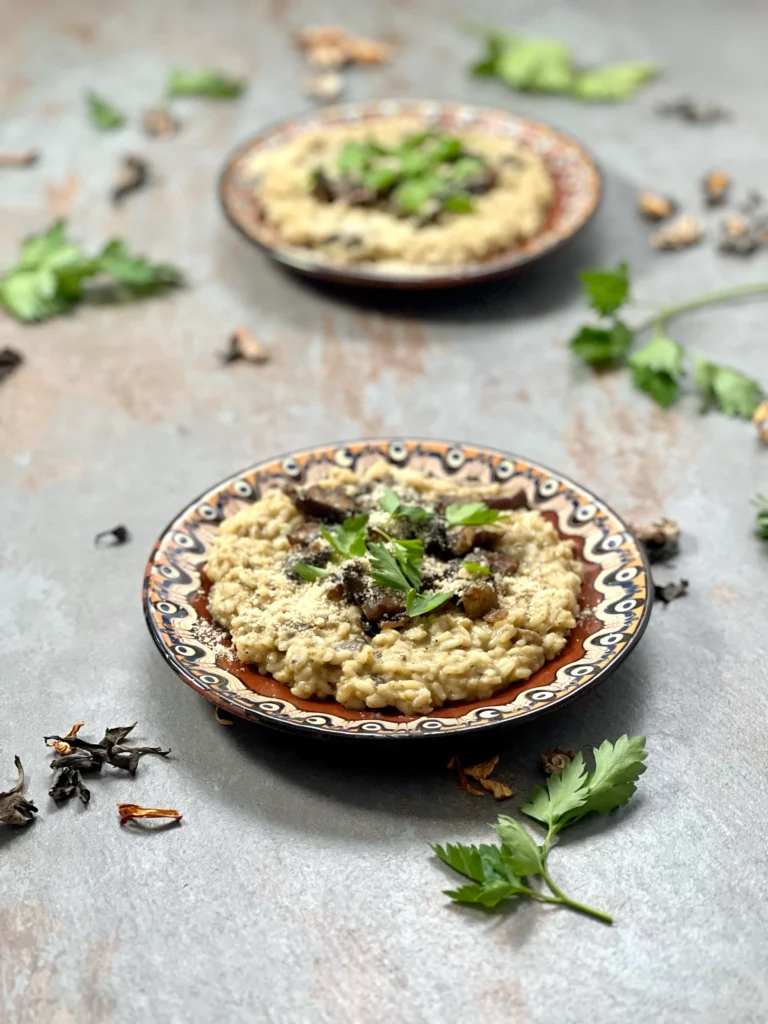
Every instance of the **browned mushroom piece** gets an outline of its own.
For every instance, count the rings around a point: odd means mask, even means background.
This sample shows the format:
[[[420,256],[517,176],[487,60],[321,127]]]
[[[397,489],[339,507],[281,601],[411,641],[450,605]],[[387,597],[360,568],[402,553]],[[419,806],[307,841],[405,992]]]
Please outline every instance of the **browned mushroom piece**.
[[[287,539],[291,545],[308,545],[318,538],[319,534],[319,527],[317,522],[304,522],[290,531],[287,535]]]
[[[513,494],[505,494],[489,497],[482,499],[488,507],[501,510],[515,510],[528,508],[528,501],[525,493],[522,489]]]
[[[504,552],[498,552],[487,555],[487,563],[492,572],[503,576],[512,575],[516,572],[519,566],[519,561],[514,555]]]
[[[463,526],[458,532],[449,534],[449,539],[452,552],[456,556],[461,556],[475,548],[494,549],[502,535],[499,531],[483,526]]]
[[[391,590],[387,588],[371,587],[365,601],[361,606],[361,610],[366,619],[374,622],[391,621],[399,623],[407,618],[405,595],[403,591]]]
[[[308,516],[328,522],[340,522],[354,513],[355,505],[353,500],[342,487],[324,488],[318,485],[312,485],[305,488],[286,488],[286,492],[300,512]]]
[[[312,196],[319,201],[329,203],[333,201],[336,197],[336,192],[333,184],[330,178],[323,170],[318,168],[312,175],[311,190]]]
[[[468,618],[477,619],[494,609],[498,607],[498,598],[493,582],[485,580],[471,583],[461,594],[459,601]]]

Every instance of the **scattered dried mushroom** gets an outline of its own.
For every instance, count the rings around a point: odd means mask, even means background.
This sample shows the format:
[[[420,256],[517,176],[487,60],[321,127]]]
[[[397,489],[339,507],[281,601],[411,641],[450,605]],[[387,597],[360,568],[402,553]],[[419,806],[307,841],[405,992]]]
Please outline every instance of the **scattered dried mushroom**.
[[[385,63],[391,59],[392,47],[386,44],[356,36],[343,28],[335,26],[318,26],[305,29],[296,34],[295,39],[300,48],[304,51],[308,61],[312,66],[322,69],[337,69],[348,64],[367,65],[375,65]]]
[[[0,168],[28,168],[35,165],[39,159],[39,153],[34,150],[29,150],[25,151],[0,151]]]
[[[229,342],[229,347],[222,356],[223,363],[228,364],[239,360],[243,360],[257,364],[262,364],[269,361],[270,355],[268,351],[255,337],[250,331],[243,327],[237,327],[231,336]]]
[[[688,588],[688,581],[682,578],[681,580],[661,585],[654,583],[654,589],[655,599],[666,605],[672,601],[684,596],[687,592]]]
[[[671,198],[649,191],[642,191],[638,198],[638,208],[641,214],[649,220],[658,221],[666,219],[674,214],[677,210],[677,203]]]
[[[753,415],[753,421],[756,425],[759,437],[762,441],[768,443],[768,401],[763,401],[757,408]]]
[[[454,755],[446,767],[455,770],[458,785],[464,791],[476,795],[482,795],[482,791],[475,787],[468,781],[468,777],[475,779],[486,790],[492,793],[495,799],[500,800],[513,796],[513,790],[506,784],[491,777],[499,760],[499,755],[495,756],[485,761],[464,769],[459,758]]]
[[[23,796],[23,791],[25,779],[24,770],[20,759],[17,755],[14,760],[18,775],[17,784],[10,790],[0,794],[0,822],[15,826],[22,826],[29,823],[38,810],[34,803]]]
[[[725,254],[743,256],[750,255],[763,245],[765,229],[765,225],[748,220],[745,218],[731,214],[725,217],[721,225],[721,236],[718,246],[718,251]]]
[[[20,353],[9,347],[0,350],[0,384],[13,374],[16,369],[23,364],[24,358]]]
[[[144,158],[136,155],[127,155],[122,160],[116,184],[112,192],[112,202],[118,204],[128,195],[145,187],[149,180],[149,164]]]
[[[139,805],[127,803],[118,803],[117,806],[120,817],[120,825],[122,826],[135,819],[154,818],[167,818],[179,821],[182,819],[182,814],[178,811],[174,809],[150,808],[146,808]]]
[[[651,237],[652,246],[659,250],[676,250],[692,246],[702,241],[705,233],[703,223],[697,218],[690,215],[683,215],[653,233]]]
[[[94,541],[95,545],[99,547],[111,547],[120,546],[127,543],[131,540],[131,536],[127,527],[123,525],[119,525],[114,528],[99,533],[95,536]]]
[[[554,747],[545,752],[542,756],[542,765],[543,769],[546,774],[561,774],[563,770],[569,766],[575,756],[575,751],[564,748]]]
[[[154,108],[145,111],[142,117],[142,125],[146,134],[155,137],[166,137],[174,135],[180,130],[180,123],[168,110],[161,108]]]
[[[633,525],[631,529],[635,537],[644,547],[650,561],[655,562],[664,561],[673,557],[679,551],[680,528],[676,521],[662,516],[662,518],[647,525]]]
[[[656,112],[661,116],[676,117],[689,123],[702,125],[715,123],[719,121],[730,119],[732,115],[730,111],[713,103],[705,102],[689,97],[682,97],[675,100],[669,101],[657,105]]]
[[[702,189],[705,202],[709,206],[714,206],[723,204],[727,199],[731,184],[731,176],[727,172],[720,170],[715,170],[706,175],[702,182]]]
[[[339,98],[343,90],[343,80],[340,74],[334,71],[330,71],[306,78],[303,83],[303,92],[306,97],[327,102],[334,101]]]

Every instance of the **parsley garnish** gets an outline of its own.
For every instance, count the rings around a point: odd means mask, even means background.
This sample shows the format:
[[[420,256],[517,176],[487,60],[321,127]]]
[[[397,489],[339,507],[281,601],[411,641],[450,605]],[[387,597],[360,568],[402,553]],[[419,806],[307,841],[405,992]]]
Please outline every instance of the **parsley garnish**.
[[[313,582],[330,574],[330,570],[315,566],[300,561],[293,564],[292,568],[301,578],[308,582]]]
[[[406,611],[409,616],[414,617],[428,613],[441,605],[454,596],[453,593],[421,593],[421,567],[423,560],[423,545],[421,540],[394,540],[382,531],[378,531],[391,545],[391,550],[385,544],[373,543],[368,544],[368,557],[371,568],[371,576],[378,585],[406,592]]]
[[[218,99],[229,99],[238,97],[245,88],[245,83],[212,69],[188,70],[176,68],[172,70],[169,76],[167,86],[167,92],[169,96],[194,96]]]
[[[593,365],[618,364],[626,359],[636,386],[650,394],[658,404],[667,407],[679,398],[684,372],[684,351],[681,345],[666,334],[668,321],[680,314],[712,304],[728,301],[743,296],[768,293],[768,283],[739,286],[707,294],[695,299],[661,308],[650,318],[632,330],[616,315],[620,309],[631,302],[628,267],[623,263],[613,270],[589,270],[579,274],[588,304],[609,322],[601,326],[583,325],[572,338],[570,344],[572,351],[586,362]],[[764,394],[758,383],[738,370],[697,358],[695,381],[702,400],[702,412],[714,405],[728,415],[750,419]],[[650,328],[654,329],[651,341],[632,353],[633,340]]]
[[[768,498],[762,495],[757,495],[754,502],[757,509],[756,516],[756,532],[757,536],[763,539],[768,539]]]
[[[658,66],[642,61],[629,61],[592,69],[580,69],[574,63],[569,47],[560,40],[551,38],[522,38],[516,35],[506,35],[495,30],[485,31],[486,54],[472,69],[475,75],[496,77],[512,88],[523,91],[564,94],[588,101],[620,101],[630,98],[642,84],[658,74]]]
[[[104,131],[114,130],[123,126],[126,122],[126,116],[93,91],[86,93],[86,101],[90,120],[93,126],[99,130]]]
[[[449,525],[482,525],[491,524],[508,517],[496,509],[490,508],[483,501],[463,504],[449,504],[444,512]]]
[[[407,614],[411,617],[427,614],[443,604],[454,596],[452,592],[430,593],[419,593],[414,589],[410,589],[407,594],[406,601],[406,608]]]
[[[550,876],[547,863],[551,842],[558,833],[590,813],[605,814],[626,804],[635,791],[635,783],[645,770],[645,739],[642,735],[629,738],[625,735],[613,744],[607,741],[594,751],[595,771],[587,772],[582,755],[578,754],[562,773],[550,775],[546,787],[536,786],[528,803],[521,808],[522,812],[548,828],[543,842],[539,845],[519,821],[504,815],[499,816],[494,827],[502,842],[501,846],[469,846],[460,844],[432,847],[438,857],[473,883],[445,893],[454,901],[494,907],[507,898],[517,897],[566,906],[610,924],[613,920],[609,915],[573,900],[564,894]],[[532,879],[540,877],[553,895],[547,895],[532,885]]]
[[[321,526],[320,532],[323,537],[333,548],[335,561],[342,561],[364,556],[366,552],[367,520],[367,515],[363,514],[346,519],[334,532],[330,532],[325,526]]]
[[[386,488],[384,495],[379,500],[379,504],[382,509],[390,514],[390,519],[397,518],[423,519],[428,517],[429,513],[424,509],[418,506],[403,505],[395,492],[390,488]]]
[[[472,573],[490,575],[492,570],[486,565],[473,561],[464,561],[462,564],[463,568]]]
[[[105,282],[99,290],[102,297],[120,300],[148,296],[179,285],[183,282],[181,273],[169,264],[151,263],[143,257],[131,255],[122,241],[114,240],[106,245],[99,255],[89,258],[79,246],[67,240],[64,221],[58,221],[42,234],[27,238],[22,244],[19,260],[3,274],[0,283],[0,304],[17,319],[27,322],[45,319],[66,312],[88,297],[84,287],[87,279],[97,278]]]

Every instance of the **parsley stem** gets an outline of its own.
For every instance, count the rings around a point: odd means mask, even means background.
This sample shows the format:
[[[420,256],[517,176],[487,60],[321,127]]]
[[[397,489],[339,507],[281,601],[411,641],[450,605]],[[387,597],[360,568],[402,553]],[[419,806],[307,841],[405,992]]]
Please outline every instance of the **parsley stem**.
[[[556,898],[544,897],[538,897],[546,902],[557,903],[567,906],[576,911],[595,918],[610,925],[613,925],[613,919],[610,915],[589,906],[573,900],[566,896],[554,882],[545,867],[542,873],[542,877]]]
[[[638,333],[653,326],[663,328],[667,321],[683,313],[710,305],[734,300],[743,297],[762,294],[768,294],[768,282],[758,282],[750,284],[736,286],[710,292],[693,299],[660,308],[652,316],[641,322],[636,329]]]

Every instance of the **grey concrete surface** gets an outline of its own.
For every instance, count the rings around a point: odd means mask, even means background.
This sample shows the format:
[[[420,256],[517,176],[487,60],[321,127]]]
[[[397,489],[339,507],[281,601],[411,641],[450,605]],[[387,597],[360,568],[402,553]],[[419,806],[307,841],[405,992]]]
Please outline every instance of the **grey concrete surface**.
[[[0,542],[0,789],[13,778],[13,754],[22,756],[41,815],[27,830],[0,829],[0,1020],[15,1024],[131,1024],[135,1021],[298,1024],[454,1024],[610,1024],[625,1020],[743,1024],[767,1020],[765,587],[768,554],[752,536],[751,496],[768,482],[766,459],[747,423],[697,416],[693,401],[658,411],[619,374],[595,378],[573,363],[564,342],[584,313],[574,280],[578,268],[629,259],[639,297],[673,301],[712,287],[768,277],[768,255],[728,262],[707,246],[679,254],[654,254],[631,205],[636,187],[654,185],[696,207],[698,178],[709,166],[726,165],[744,190],[767,182],[765,3],[659,2],[505,3],[420,0],[358,4],[243,0],[98,3],[93,0],[0,0],[0,146],[39,146],[44,157],[34,170],[0,172],[0,262],[12,259],[22,236],[66,215],[76,236],[94,247],[112,234],[185,268],[191,286],[173,297],[127,307],[91,307],[41,326],[24,327],[0,316],[0,342],[23,350],[27,364],[0,388],[2,531]],[[318,441],[408,432],[488,443],[529,455],[573,475],[631,517],[675,516],[685,530],[682,554],[659,578],[688,577],[690,596],[655,613],[639,650],[604,687],[561,713],[489,742],[519,800],[538,779],[538,755],[553,743],[579,747],[640,730],[648,735],[649,769],[631,806],[613,820],[575,828],[555,849],[550,865],[574,896],[614,912],[614,927],[532,905],[494,916],[451,907],[441,893],[448,877],[429,855],[430,841],[485,840],[497,806],[458,791],[437,753],[408,764],[396,750],[383,764],[252,727],[216,725],[212,708],[164,667],[145,630],[139,603],[143,565],[156,535],[178,509],[211,482],[258,458]],[[224,224],[215,197],[216,174],[228,149],[265,123],[302,108],[301,67],[289,31],[315,21],[341,23],[398,43],[391,67],[348,74],[348,97],[427,94],[494,102],[559,124],[590,145],[606,170],[606,200],[594,228],[571,248],[533,272],[479,294],[373,301],[308,286],[273,267]],[[607,107],[512,93],[464,73],[477,46],[458,26],[468,18],[566,37],[585,61],[652,56],[666,73],[631,104]],[[172,746],[173,759],[144,761],[134,780],[110,772],[94,783],[91,807],[52,806],[43,736],[84,718],[89,732],[137,718],[143,740]],[[236,104],[177,103],[185,129],[175,140],[147,141],[134,128],[100,136],[85,121],[81,94],[94,87],[134,116],[157,98],[171,64],[220,66],[250,78],[250,91]],[[768,380],[765,305],[753,303],[691,316],[676,328],[680,341]],[[734,121],[705,130],[656,118],[654,104],[685,92],[719,99],[736,110]],[[115,210],[106,199],[118,157],[128,150],[144,153],[155,167],[156,183]],[[179,807],[184,826],[154,835],[117,827],[116,800]],[[216,359],[230,329],[247,323],[274,352],[270,365],[222,367]],[[93,535],[122,521],[134,539],[120,550],[95,550]]]

